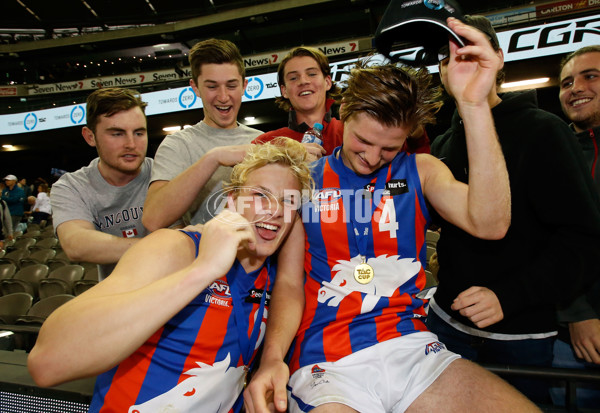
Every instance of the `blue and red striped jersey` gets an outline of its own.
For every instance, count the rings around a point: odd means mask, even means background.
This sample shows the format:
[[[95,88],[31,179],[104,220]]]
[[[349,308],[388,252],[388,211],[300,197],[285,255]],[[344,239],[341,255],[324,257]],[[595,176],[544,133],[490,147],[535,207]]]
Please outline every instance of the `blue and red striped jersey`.
[[[272,286],[276,269],[266,261],[263,267],[247,274],[237,259],[228,274],[215,281],[147,340],[147,342],[116,367],[98,376],[89,412],[157,412],[170,405],[181,411],[195,411],[238,412],[243,404],[241,395],[246,372],[243,356],[250,354],[253,359],[263,338],[270,290],[265,297],[264,309],[260,323],[254,322],[260,314],[261,301],[266,284],[268,291]],[[239,306],[243,307],[244,322],[239,330],[234,308]],[[200,239],[200,233],[184,232],[196,242],[196,256]],[[253,349],[243,348],[239,335],[240,330],[247,333],[246,344]],[[231,284],[237,286],[241,299],[239,303],[232,294]],[[253,328],[260,328],[260,332],[251,343]]]
[[[306,303],[302,321],[291,350],[290,368],[291,372],[303,366],[326,361],[334,361],[367,347],[403,335],[427,330],[423,322],[425,301],[416,297],[426,284],[425,266],[426,252],[425,233],[430,220],[422,191],[414,156],[401,151],[391,163],[370,175],[358,175],[344,165],[338,147],[333,155],[322,158],[314,165],[313,174],[317,187],[312,200],[303,207],[302,214],[306,235],[305,275],[305,291]],[[371,266],[374,272],[373,280],[364,284],[355,278],[355,267],[363,262]]]

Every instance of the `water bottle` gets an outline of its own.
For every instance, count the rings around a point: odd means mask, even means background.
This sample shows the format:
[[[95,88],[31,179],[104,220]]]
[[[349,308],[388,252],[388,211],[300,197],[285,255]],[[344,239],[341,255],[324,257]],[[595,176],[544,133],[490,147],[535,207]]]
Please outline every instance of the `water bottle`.
[[[322,146],[322,135],[323,125],[319,123],[315,123],[313,127],[307,130],[304,134],[301,143],[316,143]]]

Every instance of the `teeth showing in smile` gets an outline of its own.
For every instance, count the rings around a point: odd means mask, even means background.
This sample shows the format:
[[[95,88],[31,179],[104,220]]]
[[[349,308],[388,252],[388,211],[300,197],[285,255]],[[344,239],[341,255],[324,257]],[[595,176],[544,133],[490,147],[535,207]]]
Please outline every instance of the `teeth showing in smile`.
[[[300,95],[300,96],[304,96],[312,94],[312,92],[310,91],[303,91],[305,92],[301,92]]]
[[[256,224],[256,226],[262,228],[267,229],[273,231],[275,231],[279,228],[275,225],[269,224],[262,222],[260,222]]]
[[[572,106],[577,106],[581,104],[587,103],[587,102],[591,101],[591,98],[581,98],[576,100],[571,103]]]
[[[225,111],[229,109],[231,107],[229,106],[217,106],[215,107],[219,110]]]

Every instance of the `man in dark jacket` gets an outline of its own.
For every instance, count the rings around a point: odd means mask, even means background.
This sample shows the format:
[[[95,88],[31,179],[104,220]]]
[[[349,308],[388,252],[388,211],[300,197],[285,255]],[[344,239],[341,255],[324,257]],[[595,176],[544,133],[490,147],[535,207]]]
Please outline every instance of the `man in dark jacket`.
[[[437,246],[439,265],[439,284],[429,311],[428,326],[449,349],[477,362],[551,367],[554,341],[557,334],[556,305],[570,302],[592,283],[591,277],[600,270],[597,258],[600,247],[600,205],[581,157],[581,153],[566,124],[559,118],[538,108],[535,91],[499,95],[496,88],[489,94],[489,101],[510,177],[512,202],[512,224],[503,240],[486,241],[471,236],[440,218],[441,236]],[[469,163],[460,112],[455,112],[450,129],[432,143],[432,153],[445,162],[459,181],[468,181]],[[544,381],[528,379],[510,380],[517,388],[537,403],[549,403],[548,385]],[[486,34],[497,53],[502,56],[497,37],[489,21],[481,16],[467,16],[466,21]],[[444,86],[448,83],[446,71],[448,59],[440,61],[440,73]],[[497,76],[497,87],[502,83],[502,72]]]
[[[596,192],[600,195],[600,169],[597,165],[600,136],[600,44],[581,48],[565,57],[561,62],[559,79],[560,83],[559,99],[564,113],[571,122],[570,127],[574,131],[584,154],[588,171],[594,181]],[[558,315],[561,326],[558,339],[555,344],[554,365],[558,367],[575,368],[592,368],[600,371],[600,274],[598,274],[598,280],[592,288],[566,308],[561,308]],[[600,407],[600,390],[596,384],[595,390],[577,388],[578,407]]]
[[[26,200],[24,191],[17,183],[17,176],[10,174],[3,178],[6,186],[2,191],[2,198],[8,205],[12,219],[13,230],[15,231],[24,214],[24,203]]]

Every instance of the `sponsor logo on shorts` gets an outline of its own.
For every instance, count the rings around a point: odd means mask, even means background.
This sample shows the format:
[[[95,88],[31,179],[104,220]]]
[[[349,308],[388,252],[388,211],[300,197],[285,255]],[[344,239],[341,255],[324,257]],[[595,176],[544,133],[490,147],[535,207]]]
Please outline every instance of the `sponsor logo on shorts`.
[[[322,378],[326,371],[318,366],[319,365],[314,365],[311,370],[311,374],[313,378],[313,379],[317,379]]]
[[[430,343],[426,345],[425,350],[425,355],[428,355],[430,352],[437,353],[441,351],[446,349],[445,345],[439,341],[435,341]]]

